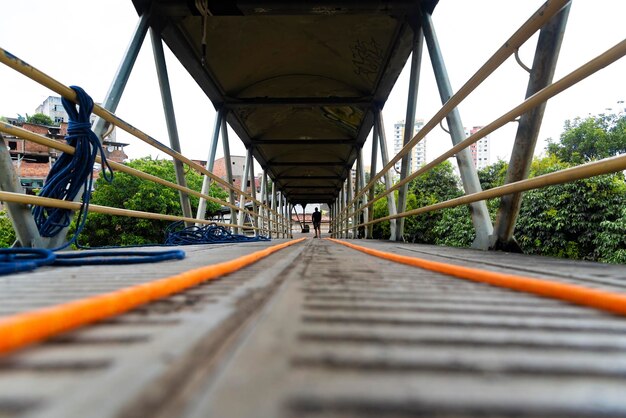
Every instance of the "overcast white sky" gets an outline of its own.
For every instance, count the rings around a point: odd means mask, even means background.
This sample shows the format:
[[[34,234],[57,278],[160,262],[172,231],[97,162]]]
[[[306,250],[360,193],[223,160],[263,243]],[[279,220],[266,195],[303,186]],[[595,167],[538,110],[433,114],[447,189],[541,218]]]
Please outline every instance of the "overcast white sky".
[[[138,18],[130,0],[85,1],[81,0],[22,0],[4,8],[0,18],[0,46],[67,85],[80,85],[97,101],[102,101],[136,25]],[[453,88],[458,89],[544,1],[540,0],[441,0],[434,13],[433,19]],[[556,73],[558,79],[625,38],[626,0],[574,0]],[[542,152],[545,138],[558,138],[565,120],[605,112],[610,108],[616,111],[620,100],[626,100],[626,58],[622,59],[549,102],[536,153]],[[166,48],[166,55],[183,154],[194,159],[206,159],[215,113],[211,103]],[[168,142],[150,43],[147,37],[117,112],[120,117],[164,143]],[[484,85],[478,88],[459,109],[466,128],[487,124],[524,100],[528,74],[510,58]],[[0,115],[14,117],[18,114],[33,114],[37,106],[54,93],[0,64]],[[427,52],[425,48],[416,116],[427,121],[441,106]],[[389,142],[394,122],[405,118],[405,112],[409,70],[407,66],[395,86],[383,111]],[[491,135],[491,161],[501,158],[508,160],[516,128],[516,124],[510,124]],[[451,143],[447,134],[437,128],[427,138],[427,160],[440,155]],[[118,140],[132,144],[126,150],[131,158],[157,153],[153,149],[122,132],[118,132]],[[523,61],[531,66],[536,42],[536,35],[519,51]],[[231,153],[244,154],[244,147],[231,131]],[[367,158],[371,144],[368,139],[365,153]]]

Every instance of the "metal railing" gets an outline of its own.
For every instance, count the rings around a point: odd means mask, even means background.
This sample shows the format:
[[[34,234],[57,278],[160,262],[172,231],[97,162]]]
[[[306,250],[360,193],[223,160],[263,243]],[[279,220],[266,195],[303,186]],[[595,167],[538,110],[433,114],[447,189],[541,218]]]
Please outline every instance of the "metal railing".
[[[391,185],[388,180],[384,191],[375,195],[374,188],[381,178],[389,176],[390,170],[436,127],[477,87],[536,32],[547,24],[566,8],[568,13],[569,1],[563,0],[545,4],[509,38],[461,88],[445,102],[438,112],[412,137],[396,155],[387,162],[383,157],[384,168],[372,175],[370,181],[361,187],[351,196],[352,182],[351,175],[346,181],[338,198],[333,205],[332,236],[340,238],[356,237],[357,228],[367,228],[367,236],[371,238],[373,225],[380,222],[396,220],[411,216],[514,194],[530,190],[610,173],[626,170],[626,155],[617,156],[587,163],[548,174],[512,182],[488,190],[470,193],[457,198],[398,213],[391,209],[389,215],[375,219],[368,210],[376,201],[390,196],[393,200],[393,192],[399,190],[413,180],[427,173],[435,167],[510,122],[517,122],[519,117],[544,104],[548,100],[626,55],[626,39],[620,42],[555,82],[547,84],[518,105],[420,168]],[[377,135],[384,135],[382,116],[378,111],[374,129],[374,147],[376,147]],[[359,184],[358,178],[354,183]]]
[[[94,105],[93,113],[112,125],[121,129],[201,174],[212,181],[238,197],[239,205],[232,203],[166,180],[119,163],[108,161],[114,171],[121,172],[174,189],[188,196],[194,196],[230,208],[241,219],[247,217],[254,221],[244,227],[243,222],[235,223],[222,223],[211,220],[130,210],[90,204],[89,210],[95,213],[171,221],[183,221],[189,224],[215,224],[229,228],[234,231],[253,230],[256,235],[264,235],[276,237],[289,237],[291,228],[291,221],[286,215],[287,202],[277,203],[275,198],[270,200],[269,193],[265,193],[259,201],[252,193],[244,192],[227,181],[215,175],[204,167],[179,153],[148,135],[97,104]],[[0,62],[67,99],[76,103],[76,94],[73,90],[1,48],[0,49]],[[0,190],[0,202],[61,208],[75,211],[80,209],[81,203],[28,195],[21,193]],[[66,153],[74,154],[74,147],[5,122],[0,122],[0,134],[9,135]],[[252,202],[254,210],[246,209],[246,202]],[[4,167],[3,170],[12,170],[14,167]],[[254,179],[251,180],[252,187],[256,187]],[[100,156],[95,160],[101,164]],[[0,175],[9,175],[8,171]]]

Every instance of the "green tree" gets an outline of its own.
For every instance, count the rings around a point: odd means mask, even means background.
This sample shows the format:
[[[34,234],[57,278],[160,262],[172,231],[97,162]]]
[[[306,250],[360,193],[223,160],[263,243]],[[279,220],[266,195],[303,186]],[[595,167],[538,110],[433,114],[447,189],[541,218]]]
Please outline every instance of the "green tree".
[[[37,113],[33,115],[27,115],[26,121],[29,123],[48,126],[59,125],[53,121],[50,117],[42,113]]]
[[[579,164],[593,160],[605,158],[624,153],[626,152],[626,115],[606,114],[595,116],[590,116],[584,119],[576,118],[572,121],[566,120],[559,142],[548,141],[547,152],[554,155],[564,162]]]
[[[13,229],[12,224],[5,210],[0,210],[0,248],[5,248],[10,247],[14,243],[16,238],[15,233]]]
[[[518,242],[525,253],[537,254],[576,259],[597,260],[607,260],[611,258],[605,253],[610,249],[615,250],[620,248],[620,240],[611,240],[616,229],[614,223],[620,224],[622,216],[622,208],[626,203],[626,185],[623,173],[615,173],[529,191],[524,196],[515,232]],[[547,165],[545,159],[534,160],[531,170],[532,177],[566,168],[568,164],[561,162],[554,163],[554,155],[547,159],[553,163]]]
[[[475,237],[475,230],[472,221],[468,204],[451,208],[442,210],[438,222],[433,226],[434,244],[441,245],[459,247],[469,247],[472,243]],[[508,165],[505,161],[499,160],[499,161],[478,171],[478,175],[482,189],[485,190],[502,185],[505,181]],[[499,204],[500,199],[492,199],[487,202],[487,206],[492,222],[494,221]]]
[[[449,161],[445,161],[426,173],[418,177],[409,183],[409,193],[407,197],[407,210],[413,209],[430,205],[457,197],[462,194],[459,185],[459,179],[454,173],[452,165]],[[414,242],[434,244],[436,240],[434,229],[435,225],[442,219],[442,211],[435,211],[407,217],[405,221],[405,238],[409,241]]]
[[[93,204],[164,214],[181,215],[181,210],[178,191],[150,181],[146,181],[125,173],[115,172],[114,182],[110,184],[101,178],[97,180],[91,200]],[[90,213],[85,227],[78,241],[83,245],[96,246],[119,245],[136,245],[158,243],[164,243],[164,230],[171,222],[165,221],[113,216],[95,213]],[[128,166],[172,182],[176,182],[174,168],[172,161],[166,160],[154,160],[148,157],[132,161]],[[186,174],[187,186],[194,190],[200,190],[203,176],[191,170]],[[224,199],[228,194],[213,183],[209,195]],[[218,210],[220,206],[212,202],[207,202],[207,209],[209,213]],[[198,204],[198,197],[190,196],[191,205],[194,212]]]

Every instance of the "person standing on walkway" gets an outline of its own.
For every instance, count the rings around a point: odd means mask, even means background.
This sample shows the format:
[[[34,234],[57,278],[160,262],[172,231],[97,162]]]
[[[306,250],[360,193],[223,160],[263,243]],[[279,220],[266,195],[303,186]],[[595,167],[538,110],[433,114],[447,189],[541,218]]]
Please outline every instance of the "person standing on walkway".
[[[312,215],[312,221],[315,233],[315,238],[321,238],[321,229],[320,227],[322,214],[319,211],[317,207],[316,207],[313,214]]]

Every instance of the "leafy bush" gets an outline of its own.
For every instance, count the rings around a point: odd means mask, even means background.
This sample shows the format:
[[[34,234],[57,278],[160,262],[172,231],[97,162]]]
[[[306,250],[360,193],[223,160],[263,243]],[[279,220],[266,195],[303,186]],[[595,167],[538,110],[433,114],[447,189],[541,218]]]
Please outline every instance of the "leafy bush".
[[[0,248],[5,248],[10,247],[14,243],[16,238],[15,233],[13,229],[12,224],[5,210],[0,210]]]
[[[101,178],[97,180],[90,203],[101,205],[162,214],[182,215],[178,191],[150,181],[146,181],[125,173],[115,172],[114,183],[110,184]],[[162,243],[164,239],[164,230],[171,222],[165,221],[105,215],[91,212],[88,216],[86,225],[78,240],[82,245],[95,246],[124,245],[136,245]],[[155,160],[148,157],[132,161],[127,165],[131,167],[175,183],[176,181],[173,162],[168,160]],[[202,176],[191,169],[186,175],[187,184],[190,189],[201,190]],[[209,195],[223,199],[228,195],[225,191],[212,184]],[[212,202],[207,202],[207,208],[209,212],[218,210],[220,206]],[[198,203],[198,198],[191,196],[190,200],[194,213]]]

